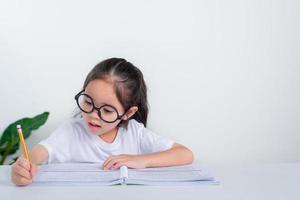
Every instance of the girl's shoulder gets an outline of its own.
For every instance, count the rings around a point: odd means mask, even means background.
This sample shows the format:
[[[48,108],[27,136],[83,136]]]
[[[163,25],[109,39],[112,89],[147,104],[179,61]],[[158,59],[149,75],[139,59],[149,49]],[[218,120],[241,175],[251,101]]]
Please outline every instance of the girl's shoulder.
[[[69,118],[64,121],[59,125],[55,131],[56,132],[64,132],[66,134],[68,133],[73,134],[75,132],[84,132],[85,130],[84,122],[83,118],[76,118],[72,117],[74,118]]]
[[[145,135],[153,134],[153,132],[149,129],[145,127],[143,123],[139,122],[138,121],[134,119],[130,119],[127,125],[127,127],[123,127],[122,130],[123,128],[122,132],[125,132],[127,136],[131,135],[132,137],[141,138],[147,136]]]
[[[128,122],[128,124],[126,128],[124,128],[128,130],[126,131],[143,131],[145,128],[144,124],[139,122],[134,119],[130,119]]]

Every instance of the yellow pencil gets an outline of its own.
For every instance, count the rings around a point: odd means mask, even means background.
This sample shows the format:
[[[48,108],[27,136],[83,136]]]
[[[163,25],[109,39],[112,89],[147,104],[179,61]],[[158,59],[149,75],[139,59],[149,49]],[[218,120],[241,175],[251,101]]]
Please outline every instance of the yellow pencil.
[[[22,125],[17,125],[17,129],[20,141],[22,148],[22,149],[25,159],[29,161],[29,157],[25,142],[22,131],[21,126]]]

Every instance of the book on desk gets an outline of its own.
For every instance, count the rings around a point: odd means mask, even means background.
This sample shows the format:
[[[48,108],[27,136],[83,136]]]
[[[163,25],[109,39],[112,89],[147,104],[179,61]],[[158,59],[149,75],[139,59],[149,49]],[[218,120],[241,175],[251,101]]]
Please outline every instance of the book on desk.
[[[149,168],[141,169],[131,169],[123,165],[119,170],[101,170],[101,163],[61,163],[59,164],[49,164],[40,166],[38,172],[34,178],[31,185],[35,186],[50,185],[78,185],[82,186],[87,185],[101,185],[105,186],[114,185],[154,185],[158,186],[169,185],[190,185],[213,184],[218,184],[218,181],[208,173],[196,165],[187,165],[168,167]]]

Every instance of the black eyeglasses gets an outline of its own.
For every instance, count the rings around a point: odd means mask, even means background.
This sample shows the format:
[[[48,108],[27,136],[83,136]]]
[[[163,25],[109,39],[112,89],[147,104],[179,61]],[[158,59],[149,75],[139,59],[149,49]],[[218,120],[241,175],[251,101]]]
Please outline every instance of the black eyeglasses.
[[[98,108],[99,107],[96,107],[92,98],[92,97],[84,93],[84,90],[80,91],[75,97],[75,99],[80,110],[86,113],[92,113],[95,109],[97,112],[97,113],[101,120],[108,123],[113,123],[122,118],[126,113],[126,112],[120,116],[116,108],[110,105],[105,104]]]

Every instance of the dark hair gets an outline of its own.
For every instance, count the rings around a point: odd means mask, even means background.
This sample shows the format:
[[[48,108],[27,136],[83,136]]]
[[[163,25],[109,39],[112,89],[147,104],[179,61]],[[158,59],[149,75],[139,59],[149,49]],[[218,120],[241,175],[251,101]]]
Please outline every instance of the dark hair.
[[[125,110],[126,111],[132,106],[138,106],[138,111],[131,117],[139,122],[143,123],[146,128],[148,113],[147,88],[141,71],[131,63],[122,58],[110,58],[103,61],[98,64],[91,70],[87,76],[83,86],[84,90],[90,82],[97,79],[101,79],[112,82],[116,95],[119,101]],[[120,126],[122,124],[127,128],[128,120],[120,122]]]

